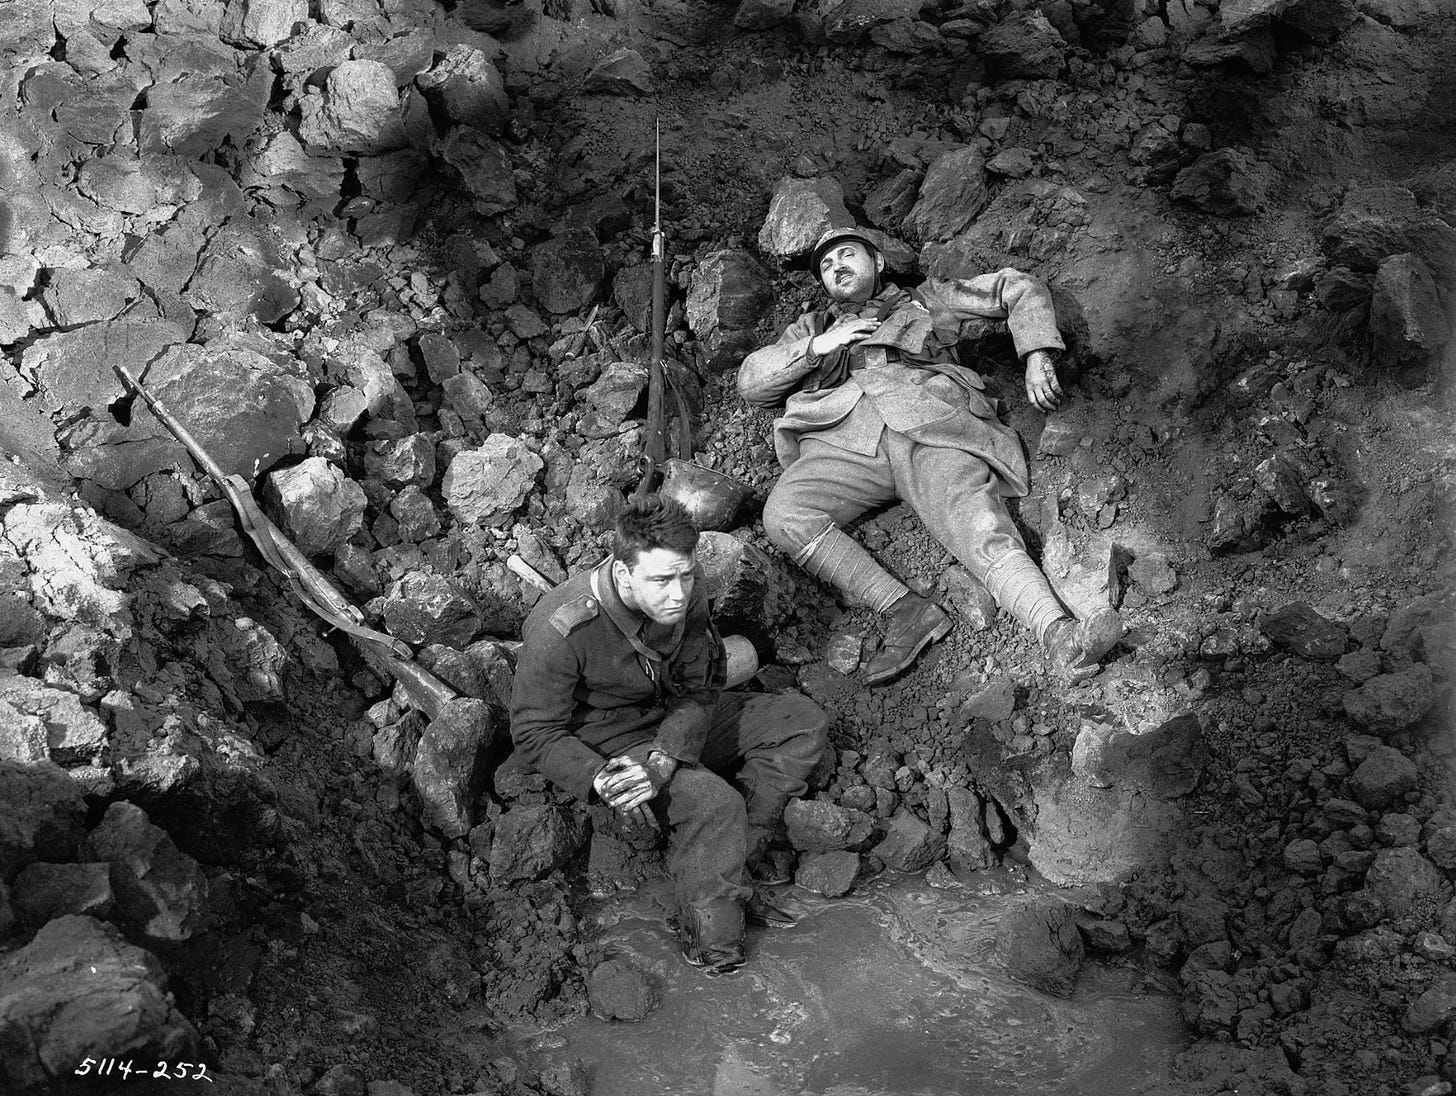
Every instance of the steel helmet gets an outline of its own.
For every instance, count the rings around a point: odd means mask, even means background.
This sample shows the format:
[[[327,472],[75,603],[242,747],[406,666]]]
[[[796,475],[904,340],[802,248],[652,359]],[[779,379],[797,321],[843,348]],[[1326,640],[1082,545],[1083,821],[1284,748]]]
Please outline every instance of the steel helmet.
[[[831,227],[820,236],[810,253],[809,260],[810,270],[819,278],[819,264],[825,253],[836,244],[846,241],[858,242],[866,248],[872,259],[880,253],[874,241],[858,229],[853,227],[845,227],[835,228]]]

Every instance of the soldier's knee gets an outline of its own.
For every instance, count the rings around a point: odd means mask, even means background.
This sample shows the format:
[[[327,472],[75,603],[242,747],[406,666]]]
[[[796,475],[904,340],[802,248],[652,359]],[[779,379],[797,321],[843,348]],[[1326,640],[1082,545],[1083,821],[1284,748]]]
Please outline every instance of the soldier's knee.
[[[793,555],[802,545],[793,544],[793,514],[779,491],[773,490],[765,502],[763,513],[763,522],[765,533],[772,543],[786,554]]]
[[[789,696],[784,699],[793,703],[789,714],[793,724],[797,729],[796,736],[803,756],[817,761],[827,747],[829,718],[823,709],[807,698]]]
[[[763,512],[764,531],[772,543],[791,558],[795,557],[829,524],[823,513],[817,513],[805,505],[790,492],[775,488],[766,500]]]
[[[680,768],[673,776],[671,789],[673,794],[691,813],[702,817],[725,818],[742,818],[746,822],[746,807],[742,796],[729,782],[704,768]]]
[[[770,711],[765,714],[762,733],[768,746],[811,764],[816,762],[827,746],[829,718],[823,709],[807,697],[786,694],[774,698]]]

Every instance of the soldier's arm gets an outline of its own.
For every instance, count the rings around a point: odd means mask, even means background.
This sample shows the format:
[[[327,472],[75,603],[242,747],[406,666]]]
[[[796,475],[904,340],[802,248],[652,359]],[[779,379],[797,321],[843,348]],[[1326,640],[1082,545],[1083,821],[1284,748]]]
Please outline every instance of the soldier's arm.
[[[699,572],[685,630],[685,637],[675,668],[681,694],[669,699],[664,717],[659,725],[652,749],[682,763],[695,764],[700,757],[714,711],[726,678],[726,656],[722,642],[709,614],[705,580]]]
[[[931,291],[939,294],[958,318],[965,319],[975,316],[1006,319],[1018,354],[1025,363],[1025,389],[1030,402],[1043,411],[1050,412],[1058,406],[1063,394],[1056,373],[1056,360],[1065,346],[1057,327],[1054,304],[1049,290],[1043,282],[1015,269],[1005,268],[996,272],[969,279],[934,280],[930,284]]]
[[[806,316],[791,323],[775,342],[756,351],[746,357],[740,367],[737,378],[739,395],[749,404],[766,407],[781,404],[805,376],[817,366],[818,360],[809,348],[813,335],[812,321]]]
[[[548,620],[528,620],[517,659],[511,702],[511,736],[523,763],[581,801],[589,801],[595,776],[605,766],[607,759],[567,729],[574,705],[574,692],[582,676],[579,655]]]
[[[1034,351],[1041,350],[1059,353],[1065,346],[1057,327],[1055,309],[1050,291],[1044,283],[1028,274],[1011,268],[1004,269],[968,279],[930,279],[925,288],[939,296],[958,319],[977,317],[1003,319],[1007,321],[1018,356],[1024,359]]]

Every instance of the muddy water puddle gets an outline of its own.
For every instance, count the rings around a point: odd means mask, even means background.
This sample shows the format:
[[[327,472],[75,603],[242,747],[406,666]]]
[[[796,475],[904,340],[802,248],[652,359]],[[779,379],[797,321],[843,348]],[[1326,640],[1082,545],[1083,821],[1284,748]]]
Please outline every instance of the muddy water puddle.
[[[599,911],[607,954],[629,957],[649,972],[663,996],[652,1016],[637,1025],[584,1019],[536,1041],[545,1055],[578,1057],[588,1065],[594,1096],[977,1096],[1050,1092],[1079,1096],[1133,1096],[1169,1079],[1171,1057],[1186,1044],[1173,997],[1148,991],[1138,970],[1088,961],[1069,1001],[1045,995],[1007,979],[994,956],[995,927],[1009,900],[1005,895],[931,889],[921,879],[876,882],[851,898],[815,903],[809,916],[792,928],[750,929],[748,966],[729,978],[709,979],[684,966],[663,920],[665,895],[642,894],[606,903]]]

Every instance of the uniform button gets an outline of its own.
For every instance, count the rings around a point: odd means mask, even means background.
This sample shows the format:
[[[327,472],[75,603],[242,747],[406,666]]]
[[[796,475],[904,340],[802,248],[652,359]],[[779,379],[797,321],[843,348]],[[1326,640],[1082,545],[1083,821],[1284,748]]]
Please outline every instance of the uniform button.
[[[596,604],[595,599],[588,597],[583,600],[584,607],[590,609],[595,608]]]

